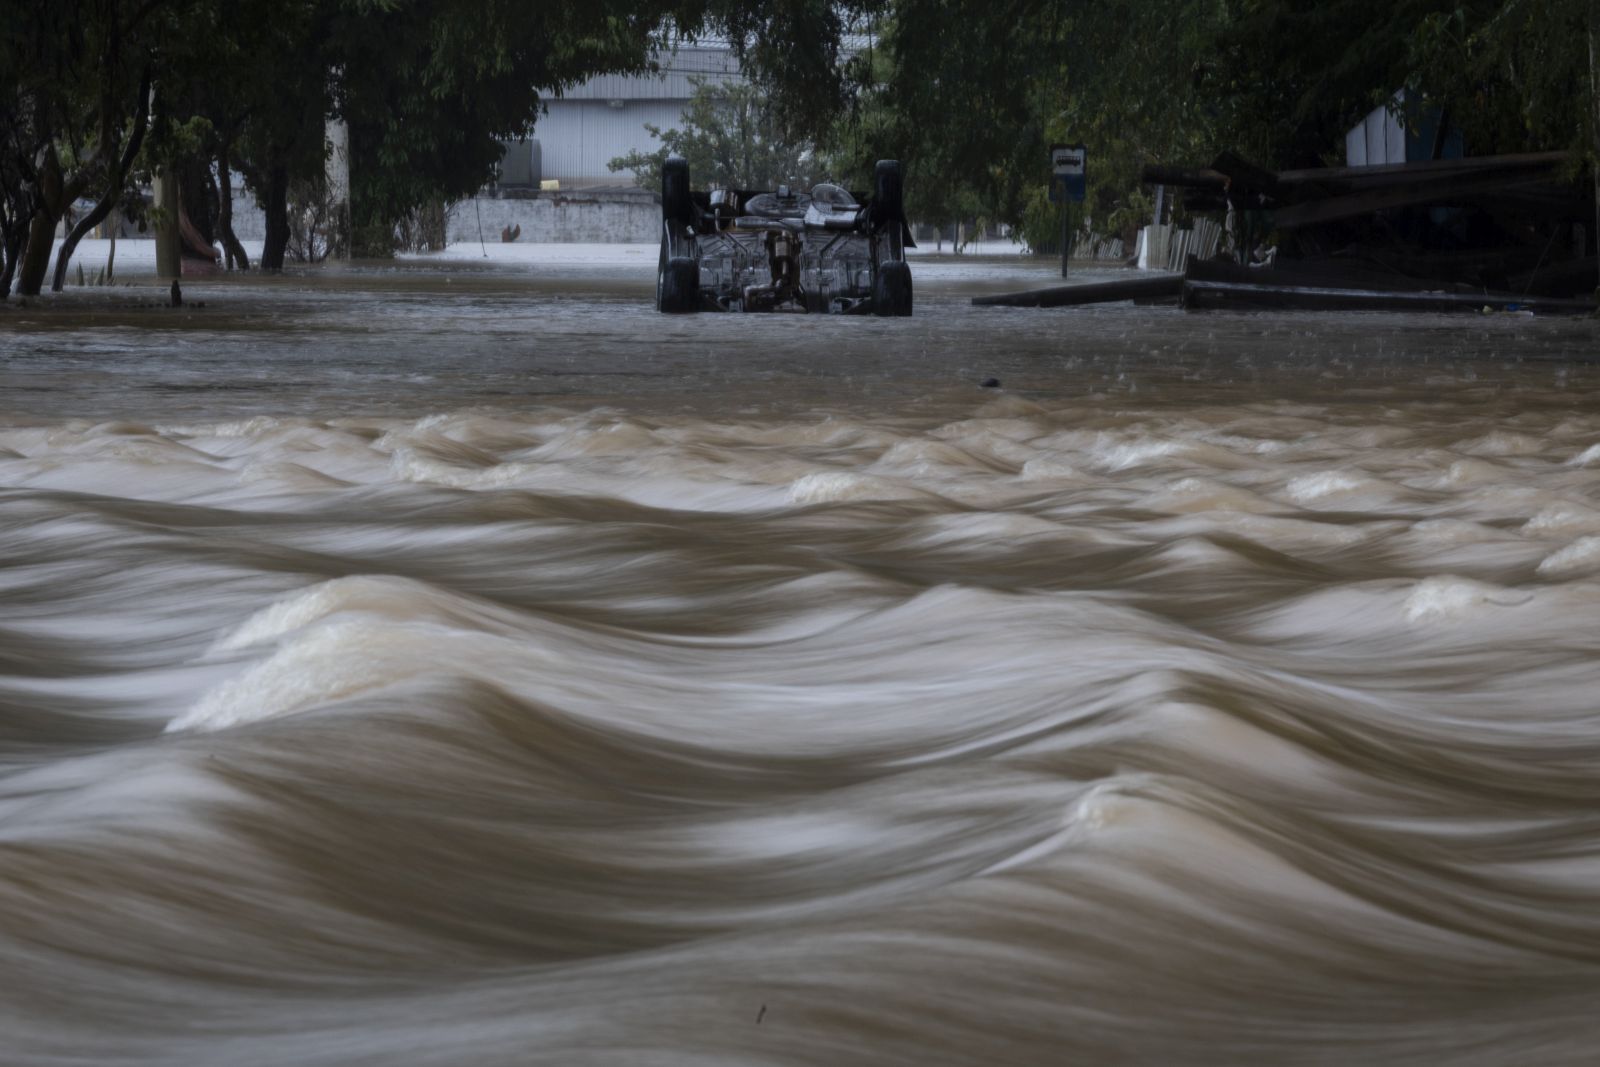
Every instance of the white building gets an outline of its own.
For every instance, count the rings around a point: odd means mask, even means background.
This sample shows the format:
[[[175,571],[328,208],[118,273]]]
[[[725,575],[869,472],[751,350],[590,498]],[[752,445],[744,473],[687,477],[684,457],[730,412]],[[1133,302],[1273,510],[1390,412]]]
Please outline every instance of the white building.
[[[694,86],[690,78],[704,78],[712,83],[742,80],[738,64],[726,43],[706,42],[683,46],[659,56],[660,73],[637,75],[604,75],[546,99],[547,113],[539,117],[531,140],[508,144],[499,184],[510,187],[537,186],[541,181],[558,180],[562,190],[601,187],[632,187],[636,183],[632,171],[609,171],[608,162],[636,150],[649,152],[661,147],[645,128],[647,122],[663,130],[679,127]]]

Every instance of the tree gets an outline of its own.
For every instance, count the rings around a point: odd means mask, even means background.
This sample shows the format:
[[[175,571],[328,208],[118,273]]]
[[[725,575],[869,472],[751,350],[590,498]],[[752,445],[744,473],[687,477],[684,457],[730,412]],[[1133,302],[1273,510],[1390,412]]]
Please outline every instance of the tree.
[[[349,123],[356,218],[382,244],[418,207],[468,195],[491,178],[503,139],[527,135],[537,118],[541,97],[598,73],[646,71],[656,48],[706,33],[729,33],[757,79],[798,107],[782,113],[792,128],[827,125],[842,94],[840,38],[853,7],[817,0],[774,6],[739,0],[594,0],[585,4],[530,4],[522,0],[51,0],[0,17],[0,240],[0,276],[18,272],[23,293],[39,290],[57,226],[79,197],[94,195],[92,221],[78,220],[77,237],[130,195],[133,179],[162,170],[182,175],[197,226],[209,231],[214,167],[219,234],[235,263],[247,263],[222,211],[231,201],[230,173],[241,171],[268,217],[261,266],[279,268],[289,247],[291,189],[316,190],[323,177],[325,119],[339,115]],[[62,279],[77,238],[70,236],[55,272]]]
[[[828,142],[857,171],[874,155],[898,155],[906,164],[909,207],[919,217],[943,217],[974,198],[1036,240],[1054,230],[1055,210],[1045,203],[1049,143],[1083,141],[1090,149],[1088,212],[1101,232],[1117,232],[1148,216],[1149,200],[1137,178],[1142,163],[1160,161],[1205,165],[1224,147],[1271,166],[1315,166],[1341,158],[1345,130],[1403,86],[1444,105],[1477,153],[1571,147],[1594,159],[1600,85],[1591,80],[1586,31],[1600,27],[1595,0],[1325,0],[1116,0],[1070,5],[1047,0],[896,0],[880,23],[870,65],[858,66],[857,104]],[[1594,87],[1590,96],[1572,91],[1584,83]]]
[[[810,145],[791,140],[768,94],[756,85],[737,80],[713,81],[693,75],[694,88],[679,127],[667,130],[646,123],[646,129],[662,146],[651,153],[636,151],[609,161],[610,171],[633,170],[640,184],[648,188],[660,187],[662,164],[669,155],[683,156],[696,183],[725,188],[752,189],[773,188],[780,184],[809,185],[816,160]]]
[[[8,251],[4,275],[16,271],[19,293],[35,296],[42,288],[57,228],[76,200],[92,193],[96,205],[70,232],[57,263],[55,288],[60,288],[72,247],[122,200],[145,130],[156,47],[168,20],[186,5],[178,1],[134,3],[121,0],[61,0],[36,7],[31,14],[6,20],[0,41],[0,91],[6,95],[0,110],[8,117],[7,158],[0,175],[12,183],[5,194],[9,241],[14,242],[18,216],[26,214],[28,233],[20,252]]]

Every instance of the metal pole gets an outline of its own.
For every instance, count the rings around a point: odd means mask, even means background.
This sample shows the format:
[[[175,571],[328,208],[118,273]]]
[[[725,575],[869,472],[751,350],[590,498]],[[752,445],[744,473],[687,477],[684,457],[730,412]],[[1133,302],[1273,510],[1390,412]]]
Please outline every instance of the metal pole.
[[[1061,276],[1064,278],[1068,277],[1068,270],[1070,246],[1070,234],[1068,221],[1071,208],[1070,200],[1063,198],[1061,216],[1062,220],[1061,231]]]

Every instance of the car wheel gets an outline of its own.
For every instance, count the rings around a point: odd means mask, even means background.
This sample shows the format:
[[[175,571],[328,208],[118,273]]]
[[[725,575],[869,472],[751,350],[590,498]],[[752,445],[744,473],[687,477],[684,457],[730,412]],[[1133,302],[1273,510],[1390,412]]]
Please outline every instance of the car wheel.
[[[875,168],[871,210],[880,225],[904,219],[902,171],[898,160],[879,160]]]
[[[662,206],[664,219],[689,223],[692,218],[692,202],[690,192],[688,162],[681,157],[673,156],[664,161],[662,173]]]
[[[881,264],[874,279],[873,290],[873,311],[876,316],[908,317],[912,315],[913,297],[911,274],[909,264],[903,261],[894,261]]]
[[[675,257],[666,261],[658,274],[657,301],[658,310],[665,313],[685,313],[699,311],[700,301],[698,263],[689,257]]]

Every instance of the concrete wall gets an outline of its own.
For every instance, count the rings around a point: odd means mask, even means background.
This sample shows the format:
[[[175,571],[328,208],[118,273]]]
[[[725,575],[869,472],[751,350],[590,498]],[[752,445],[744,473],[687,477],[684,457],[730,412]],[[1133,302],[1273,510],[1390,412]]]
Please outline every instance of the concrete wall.
[[[503,229],[521,226],[521,243],[585,243],[654,242],[659,238],[661,215],[658,197],[644,190],[608,190],[588,192],[526,192],[503,190],[498,194],[487,194],[452,205],[447,221],[447,238],[451,243],[479,241],[498,242]]]
[[[480,215],[484,242],[498,243],[502,229],[520,225],[522,243],[601,243],[654,242],[659,238],[660,214],[659,198],[646,190],[620,189],[585,192],[543,192],[527,190],[499,190],[451,205],[447,217],[447,239],[451,242],[478,242]],[[234,199],[234,230],[242,241],[257,241],[265,239],[265,217],[250,194],[236,191]]]
[[[482,238],[487,243],[498,243],[503,228],[520,226],[522,243],[653,243],[659,239],[661,212],[658,195],[633,188],[592,190],[587,192],[546,192],[527,190],[486,191],[478,197],[452,204],[447,212],[447,238],[449,242],[477,243],[481,216]],[[241,241],[258,242],[265,238],[265,217],[250,193],[236,189],[233,200],[233,227]],[[116,227],[120,238],[145,237],[135,227],[114,218],[108,225]]]

